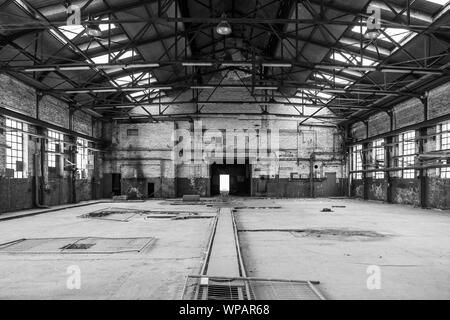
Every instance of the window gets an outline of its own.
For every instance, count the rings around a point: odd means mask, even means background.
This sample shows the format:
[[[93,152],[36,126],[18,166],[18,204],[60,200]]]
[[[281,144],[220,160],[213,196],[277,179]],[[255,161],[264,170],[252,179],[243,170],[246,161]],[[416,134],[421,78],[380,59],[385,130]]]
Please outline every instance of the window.
[[[414,166],[415,158],[415,131],[410,131],[399,135],[399,166],[404,167]],[[406,179],[410,179],[414,178],[415,174],[415,169],[402,169],[402,177]]]
[[[77,138],[77,162],[76,164],[80,174],[80,178],[87,178],[87,172],[88,152],[88,141],[80,138]]]
[[[61,142],[63,139],[63,135],[60,133],[55,131],[49,130],[48,133],[48,167],[51,168],[56,168],[57,166],[57,162],[59,159],[59,155],[57,155],[58,151],[59,153],[61,149]]]
[[[443,151],[445,151],[450,150],[450,121],[448,121],[437,125],[437,129],[436,150]],[[441,167],[443,168],[438,168],[437,172],[440,177],[443,178],[450,178],[450,167]],[[439,162],[442,164],[448,164],[448,159],[444,159]]]
[[[24,169],[24,133],[26,125],[21,122],[14,120],[6,118],[6,127],[8,128],[6,131],[6,169],[11,172],[8,176],[16,178],[25,178]]]
[[[375,140],[373,143],[373,150],[374,154],[375,168],[384,168],[385,166],[385,159],[384,140],[382,139],[378,139],[380,140]],[[375,179],[383,179],[385,176],[384,171],[379,171],[375,172]]]
[[[362,145],[357,145],[352,148],[352,171],[355,171],[362,170]],[[356,179],[362,179],[362,173],[360,172],[356,172],[358,173],[353,173],[353,178]]]

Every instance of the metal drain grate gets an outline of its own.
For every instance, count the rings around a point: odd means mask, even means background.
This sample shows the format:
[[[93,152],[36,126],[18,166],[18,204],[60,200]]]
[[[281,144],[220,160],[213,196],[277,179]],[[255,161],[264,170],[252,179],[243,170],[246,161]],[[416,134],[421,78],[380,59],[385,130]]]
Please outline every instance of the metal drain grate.
[[[76,253],[101,254],[135,252],[141,252],[152,245],[156,238],[152,237],[122,238],[85,237],[66,237],[64,238],[41,238],[19,239],[8,243],[0,244],[0,253],[20,253],[24,254],[49,253]]]
[[[73,250],[88,249],[96,244],[81,244],[73,243],[75,244],[70,244],[65,246],[60,249],[65,250]]]
[[[187,300],[326,300],[317,287],[319,283],[315,281],[292,280],[278,279],[250,278],[241,278],[213,277],[198,275],[189,275],[186,280],[185,286],[183,290],[182,299]]]

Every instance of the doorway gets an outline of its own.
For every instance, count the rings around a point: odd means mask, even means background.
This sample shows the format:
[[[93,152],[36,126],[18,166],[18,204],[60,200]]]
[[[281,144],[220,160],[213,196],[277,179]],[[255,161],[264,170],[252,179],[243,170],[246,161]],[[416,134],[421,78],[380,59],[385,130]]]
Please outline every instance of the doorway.
[[[211,192],[211,196],[220,195],[220,175],[229,175],[229,194],[239,196],[251,196],[251,165],[247,163],[245,164],[215,164],[215,163],[211,165],[210,170]]]
[[[121,195],[121,174],[119,173],[113,173],[112,176],[112,192],[113,196],[117,196]]]
[[[155,196],[155,190],[154,183],[148,183],[147,186],[147,197],[150,198],[154,198]]]

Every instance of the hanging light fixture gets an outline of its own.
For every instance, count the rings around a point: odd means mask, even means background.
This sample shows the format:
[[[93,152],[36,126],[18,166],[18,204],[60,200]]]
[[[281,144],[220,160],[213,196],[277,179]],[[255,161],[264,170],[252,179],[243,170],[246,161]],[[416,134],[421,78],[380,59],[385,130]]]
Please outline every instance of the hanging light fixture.
[[[102,32],[98,24],[93,23],[89,22],[94,20],[90,19],[88,19],[88,23],[87,23],[85,31],[88,36],[93,37],[97,37],[95,38],[101,37],[102,33]]]
[[[221,19],[222,17],[222,21],[217,25],[216,30],[217,34],[222,35],[227,35],[231,34],[232,30],[231,26],[226,19],[226,15],[227,14],[223,13]]]
[[[380,35],[381,33],[380,29],[367,29],[364,35],[364,38],[373,40],[377,39]]]

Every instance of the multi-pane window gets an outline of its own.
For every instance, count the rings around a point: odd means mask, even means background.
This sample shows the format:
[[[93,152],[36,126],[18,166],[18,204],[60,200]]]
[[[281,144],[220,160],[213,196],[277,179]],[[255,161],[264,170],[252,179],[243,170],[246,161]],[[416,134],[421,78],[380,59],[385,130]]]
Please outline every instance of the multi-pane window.
[[[450,121],[448,121],[437,125],[437,129],[436,150],[445,151],[446,151],[450,150]],[[450,167],[443,167],[438,169],[438,172],[441,178],[450,178]],[[443,159],[442,161],[441,159],[441,164],[448,164],[448,160],[447,159]]]
[[[352,171],[357,171],[362,170],[362,145],[357,145],[353,147],[352,148]],[[355,172],[357,173],[353,173],[353,178],[356,179],[362,179],[362,173],[360,172]]]
[[[87,176],[87,172],[88,152],[88,141],[80,138],[77,138],[77,167],[80,173],[80,177],[82,178],[86,178]]]
[[[375,168],[384,168],[385,166],[385,159],[384,140],[382,139],[378,139],[380,140],[375,140],[373,143],[373,151],[375,164]],[[383,179],[385,175],[383,171],[376,171],[375,174],[375,179]]]
[[[24,127],[25,125],[21,122],[11,119],[6,118],[6,127],[8,127],[6,131],[6,168],[10,170],[11,174],[10,176],[16,178],[25,178],[24,169]]]
[[[63,135],[60,133],[55,131],[49,130],[48,133],[48,167],[52,168],[56,168],[58,159],[57,154],[61,150],[60,145],[61,147],[61,142],[63,139]]]
[[[399,166],[405,167],[414,166],[415,162],[416,145],[415,142],[415,131],[409,131],[399,135]],[[402,172],[402,177],[406,179],[410,179],[414,178],[415,173],[415,169],[403,169]]]

